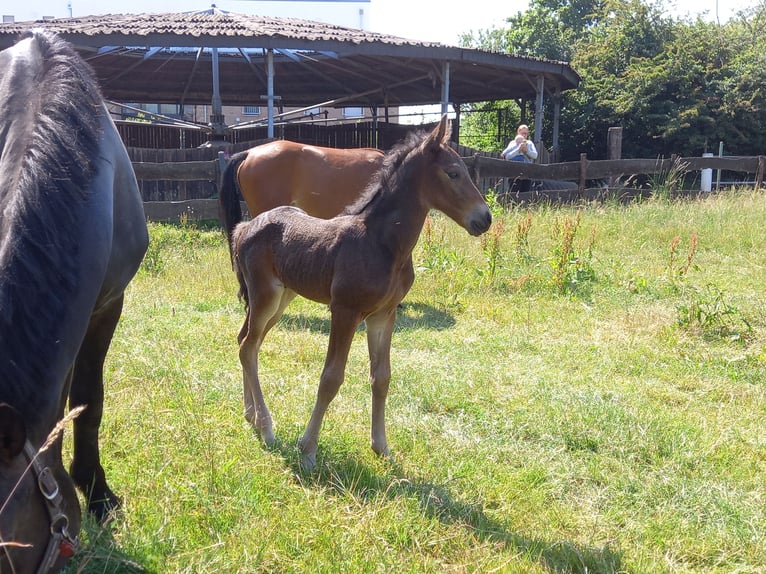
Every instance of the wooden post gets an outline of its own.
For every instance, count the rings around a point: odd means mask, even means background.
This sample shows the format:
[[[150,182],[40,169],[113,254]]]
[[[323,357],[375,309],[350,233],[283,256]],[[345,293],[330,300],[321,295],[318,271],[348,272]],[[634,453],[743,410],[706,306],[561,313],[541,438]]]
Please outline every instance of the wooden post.
[[[610,127],[608,130],[607,144],[608,150],[608,160],[617,160],[621,159],[621,151],[622,135],[623,127]]]
[[[580,169],[578,189],[578,198],[582,198],[584,196],[585,186],[587,177],[587,166],[588,162],[586,153],[580,153]]]
[[[461,106],[457,103],[453,103],[453,109],[455,113],[455,118],[452,123],[451,140],[457,143],[460,143],[460,134],[461,112]]]
[[[535,114],[535,118],[533,140],[537,145],[542,141],[542,130],[544,118],[543,119],[544,109],[543,105],[544,89],[544,76],[537,76],[536,89]]]
[[[669,180],[669,191],[672,197],[676,193],[677,189],[677,179],[674,175],[675,167],[678,163],[679,159],[679,155],[675,154],[671,154],[670,163],[668,170],[666,179]]]
[[[623,127],[608,127],[607,144],[608,155],[607,159],[612,160],[621,160],[621,148]],[[611,176],[608,181],[608,185],[610,189],[615,187],[621,176]]]
[[[560,160],[560,154],[559,133],[561,110],[561,88],[556,88],[555,94],[553,100],[553,121],[552,146],[553,153],[549,163],[558,163]]]
[[[757,157],[758,159],[755,183],[757,189],[761,189],[763,185],[764,171],[765,166],[766,162],[766,157],[761,155]]]

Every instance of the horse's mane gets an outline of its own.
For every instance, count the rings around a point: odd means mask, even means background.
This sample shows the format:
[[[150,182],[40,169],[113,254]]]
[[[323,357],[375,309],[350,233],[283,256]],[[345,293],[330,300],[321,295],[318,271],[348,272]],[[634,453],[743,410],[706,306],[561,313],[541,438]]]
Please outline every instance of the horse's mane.
[[[30,57],[4,71],[4,84],[11,87],[7,93],[0,93],[0,152],[13,145],[13,158],[21,158],[20,162],[4,159],[0,165],[0,401],[14,405],[26,419],[34,419],[50,401],[60,401],[61,389],[49,387],[54,383],[46,373],[62,334],[61,319],[78,287],[78,228],[89,223],[81,213],[95,169],[94,161],[98,154],[104,110],[97,82],[91,69],[66,42],[47,32],[35,29],[22,37],[31,38],[30,51],[38,53],[40,58]],[[14,118],[29,118],[29,125],[10,129],[6,125]],[[36,82],[32,89],[20,89],[24,82]],[[39,69],[31,70],[31,63],[39,63]]]
[[[368,207],[387,195],[390,191],[396,187],[398,182],[407,177],[409,164],[405,161],[413,150],[420,146],[429,134],[426,130],[410,131],[403,139],[392,147],[386,154],[381,167],[376,173],[364,191],[357,200],[345,208],[342,214],[347,215],[358,215]]]

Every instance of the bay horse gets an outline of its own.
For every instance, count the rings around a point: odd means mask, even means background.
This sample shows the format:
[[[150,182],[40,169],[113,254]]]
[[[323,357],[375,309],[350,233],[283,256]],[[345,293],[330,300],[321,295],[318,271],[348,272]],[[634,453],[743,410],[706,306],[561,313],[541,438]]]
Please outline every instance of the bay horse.
[[[91,513],[104,520],[119,501],[107,484],[100,460],[98,436],[103,407],[103,368],[106,354],[122,310],[124,289],[137,271],[149,242],[141,198],[129,157],[104,104],[93,71],[65,41],[47,31],[35,30],[25,33],[16,44],[0,53],[0,571],[20,574],[57,571],[75,551],[81,522],[80,507],[75,486],[83,492]],[[72,463],[68,474],[63,467],[60,425],[68,401],[72,413],[82,411],[73,421]]]
[[[306,429],[299,442],[302,469],[309,471],[315,466],[319,432],[327,409],[342,383],[349,350],[356,329],[363,320],[366,324],[372,396],[371,447],[379,455],[389,455],[384,413],[390,378],[390,349],[397,308],[414,281],[412,253],[430,209],[440,210],[476,237],[491,226],[491,213],[458,154],[448,145],[449,135],[446,114],[432,132],[412,133],[387,153],[382,167],[360,198],[335,218],[324,220],[307,215],[302,209],[288,206],[273,209],[235,227],[230,242],[240,296],[245,303],[246,317],[238,336],[240,360],[243,368],[245,415],[268,446],[275,442],[271,416],[264,401],[258,375],[258,355],[264,338],[296,294],[330,306],[331,320],[328,349],[314,407]]]
[[[240,221],[242,217],[240,202],[232,200],[239,192],[244,200],[252,217],[278,206],[295,205],[314,217],[328,219],[337,215],[348,205],[357,199],[382,164],[385,153],[375,148],[339,149],[307,145],[285,140],[259,145],[233,155],[223,172],[219,189],[219,208],[231,210],[224,218],[229,221]],[[226,230],[228,236],[232,230]]]

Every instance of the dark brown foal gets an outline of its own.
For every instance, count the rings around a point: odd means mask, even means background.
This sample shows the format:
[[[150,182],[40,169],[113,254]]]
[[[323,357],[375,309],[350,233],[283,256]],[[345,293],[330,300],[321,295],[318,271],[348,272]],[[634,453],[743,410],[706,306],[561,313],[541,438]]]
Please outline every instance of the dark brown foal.
[[[319,431],[328,407],[343,381],[348,354],[355,331],[362,320],[366,323],[372,394],[371,446],[377,454],[389,454],[385,428],[385,405],[390,379],[390,348],[397,307],[413,284],[414,274],[411,255],[429,210],[436,209],[446,214],[473,235],[484,233],[491,225],[491,213],[458,154],[450,148],[446,115],[431,133],[413,134],[387,154],[382,169],[359,200],[332,220],[317,219],[294,207],[279,207],[235,227],[231,242],[233,258],[248,316],[239,334],[240,358],[243,367],[245,413],[268,445],[274,441],[271,417],[263,397],[258,376],[258,356],[263,340],[296,294],[329,305],[331,313],[329,345],[312,415],[300,442],[302,467],[307,471],[315,466]]]

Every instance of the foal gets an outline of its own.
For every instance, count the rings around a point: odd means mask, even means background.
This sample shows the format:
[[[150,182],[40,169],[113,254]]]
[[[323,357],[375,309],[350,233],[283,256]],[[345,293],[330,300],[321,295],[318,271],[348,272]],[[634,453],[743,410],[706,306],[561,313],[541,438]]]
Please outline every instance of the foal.
[[[457,153],[448,146],[449,134],[446,115],[431,133],[413,134],[387,154],[382,168],[358,201],[332,220],[315,219],[296,207],[277,207],[235,227],[230,245],[247,315],[239,334],[240,358],[243,367],[245,414],[269,446],[274,442],[271,416],[263,398],[258,375],[258,354],[264,338],[296,294],[329,305],[331,316],[330,341],[313,411],[300,443],[302,469],[310,470],[315,466],[319,432],[327,409],[342,383],[349,350],[356,329],[362,320],[366,323],[372,395],[371,446],[377,454],[388,455],[384,412],[390,377],[390,348],[397,307],[413,284],[414,272],[411,256],[430,208],[444,213],[476,237],[489,229],[492,215]]]

